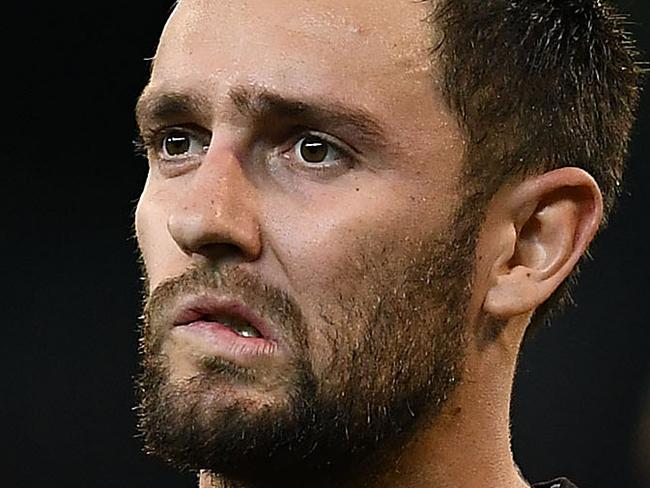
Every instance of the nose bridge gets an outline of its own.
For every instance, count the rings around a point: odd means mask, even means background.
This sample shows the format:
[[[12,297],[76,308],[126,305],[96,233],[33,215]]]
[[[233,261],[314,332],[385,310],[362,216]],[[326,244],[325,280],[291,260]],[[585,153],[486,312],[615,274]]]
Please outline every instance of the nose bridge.
[[[208,255],[223,254],[225,250],[232,254],[234,246],[247,260],[255,259],[261,251],[261,244],[255,191],[242,168],[241,163],[232,147],[216,144],[211,146],[200,165],[193,173],[189,184],[170,212],[168,220],[168,230],[179,247],[188,255]]]

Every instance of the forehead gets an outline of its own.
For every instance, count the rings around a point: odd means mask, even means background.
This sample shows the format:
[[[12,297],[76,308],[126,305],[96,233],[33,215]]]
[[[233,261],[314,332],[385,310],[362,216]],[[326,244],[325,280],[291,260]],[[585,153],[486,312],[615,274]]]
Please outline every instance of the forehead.
[[[426,61],[429,38],[426,18],[429,10],[428,3],[408,0],[181,0],[170,19],[164,33],[160,54],[166,54],[171,50],[187,54],[218,45],[233,51],[261,49],[264,54],[269,48],[277,49],[289,58],[294,50],[316,50],[323,60],[338,58],[341,62],[351,61],[360,62],[366,54],[373,54],[373,63],[391,60],[405,67],[419,68]]]
[[[198,84],[214,93],[224,93],[229,86],[253,84],[291,95],[299,94],[307,98],[327,96],[343,101],[353,101],[370,109],[385,105],[387,101],[412,100],[415,95],[431,99],[436,76],[432,76],[429,50],[431,43],[431,29],[425,20],[429,12],[429,3],[406,0],[182,0],[170,18],[164,30],[154,64],[151,84],[162,84],[185,88]]]

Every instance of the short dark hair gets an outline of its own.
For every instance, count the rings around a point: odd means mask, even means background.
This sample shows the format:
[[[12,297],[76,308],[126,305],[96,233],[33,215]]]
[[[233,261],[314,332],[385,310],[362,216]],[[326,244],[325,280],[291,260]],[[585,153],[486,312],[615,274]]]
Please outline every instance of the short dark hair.
[[[607,219],[620,192],[629,140],[639,96],[640,69],[635,45],[625,28],[626,18],[605,2],[598,0],[429,0],[433,5],[431,22],[437,37],[432,48],[434,59],[442,68],[442,93],[465,132],[467,140],[464,168],[464,180],[467,196],[482,215],[488,202],[502,185],[517,179],[567,166],[581,167],[592,175],[602,191]],[[578,270],[535,313],[533,325],[544,321],[570,299],[569,292]]]

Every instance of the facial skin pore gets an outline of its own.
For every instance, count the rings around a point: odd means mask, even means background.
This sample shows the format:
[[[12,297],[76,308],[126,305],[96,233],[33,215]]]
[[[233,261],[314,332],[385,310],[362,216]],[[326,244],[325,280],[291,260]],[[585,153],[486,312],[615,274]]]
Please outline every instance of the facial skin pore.
[[[298,392],[306,391],[335,404],[337,399],[354,410],[363,402],[404,412],[405,397],[424,400],[401,436],[382,433],[373,461],[352,472],[336,486],[465,487],[527,487],[512,460],[509,437],[509,401],[518,350],[532,313],[567,276],[596,233],[603,209],[598,187],[586,172],[566,167],[503,187],[480,216],[464,205],[461,178],[465,134],[437,90],[438,72],[429,52],[433,31],[425,21],[430,5],[406,0],[347,1],[343,0],[184,0],[179,3],[163,32],[149,83],[137,107],[138,122],[149,151],[150,173],[136,213],[136,227],[150,294],[143,340],[146,385],[150,390],[143,403],[146,429],[160,429],[166,418],[147,414],[156,402],[166,402],[169,414],[193,412],[198,427],[218,430],[213,412],[237,410],[248,421],[286,411]],[[209,342],[181,332],[170,317],[186,296],[216,294],[242,302],[270,323],[279,350],[247,362],[216,357]],[[197,465],[203,488],[235,482],[254,487],[259,479],[208,471],[213,466]],[[323,163],[304,161],[304,139],[311,136],[330,145]],[[182,157],[169,157],[162,151],[170,137],[190,141]],[[352,435],[363,436],[357,417],[351,418]],[[285,486],[299,482],[286,473]],[[343,395],[357,395],[359,400],[343,401]],[[499,334],[487,332],[497,322]],[[192,462],[181,455],[178,465]],[[173,462],[175,453],[162,454]]]

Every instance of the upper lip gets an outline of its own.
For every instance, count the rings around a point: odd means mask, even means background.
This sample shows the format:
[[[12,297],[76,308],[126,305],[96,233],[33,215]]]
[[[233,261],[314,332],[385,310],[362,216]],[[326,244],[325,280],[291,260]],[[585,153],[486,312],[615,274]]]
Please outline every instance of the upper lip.
[[[244,320],[257,329],[264,339],[269,340],[275,340],[273,332],[267,321],[242,302],[236,299],[225,297],[217,297],[204,295],[185,297],[174,310],[173,315],[173,326],[177,326],[188,325],[194,322],[205,320],[208,321],[213,321],[215,316],[221,315]]]

